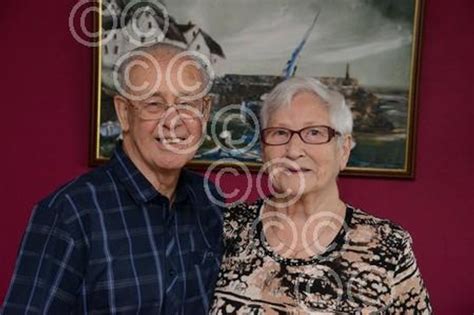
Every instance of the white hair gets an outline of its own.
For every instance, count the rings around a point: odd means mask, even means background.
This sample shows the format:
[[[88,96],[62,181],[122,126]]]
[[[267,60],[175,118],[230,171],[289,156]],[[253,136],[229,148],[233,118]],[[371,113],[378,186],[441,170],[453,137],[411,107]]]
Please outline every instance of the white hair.
[[[262,128],[266,128],[270,119],[271,115],[281,108],[290,106],[293,99],[297,94],[304,92],[312,93],[322,99],[327,107],[330,119],[331,127],[343,135],[351,135],[353,127],[353,117],[350,109],[346,104],[344,97],[341,93],[330,89],[319,81],[313,78],[305,77],[293,77],[278,84],[266,97],[260,113]]]

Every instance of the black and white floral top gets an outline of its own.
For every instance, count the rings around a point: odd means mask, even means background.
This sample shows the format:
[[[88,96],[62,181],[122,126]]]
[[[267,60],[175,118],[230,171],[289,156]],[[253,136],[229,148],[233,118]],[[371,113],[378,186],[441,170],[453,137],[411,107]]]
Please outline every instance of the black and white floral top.
[[[260,218],[263,200],[250,205],[242,204],[235,205],[226,211],[224,226],[226,248],[210,314],[431,314],[431,308],[428,295],[419,272],[411,246],[411,236],[400,227],[387,220],[380,219],[347,205],[343,227],[325,252],[317,256],[306,259],[291,259],[282,257],[273,251],[265,239]]]

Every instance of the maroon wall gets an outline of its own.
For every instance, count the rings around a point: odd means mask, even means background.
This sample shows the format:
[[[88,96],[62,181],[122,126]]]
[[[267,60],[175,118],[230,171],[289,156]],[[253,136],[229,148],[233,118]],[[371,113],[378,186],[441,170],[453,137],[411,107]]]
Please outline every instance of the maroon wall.
[[[403,225],[412,234],[419,263],[437,314],[472,314],[474,310],[474,279],[472,268],[474,260],[472,223],[474,219],[474,192],[470,181],[473,174],[473,153],[474,83],[474,0],[426,0],[421,70],[416,179],[411,181],[355,178],[341,178],[340,183],[343,196],[348,201],[377,215],[389,218]],[[25,1],[3,0],[0,9],[0,67],[2,112],[0,125],[2,141],[0,190],[3,204],[0,209],[0,301],[2,301],[13,269],[17,248],[32,206],[39,199],[65,181],[87,170],[89,123],[91,96],[91,54],[89,49],[77,43],[70,34],[68,28],[68,15],[76,0],[58,1]]]

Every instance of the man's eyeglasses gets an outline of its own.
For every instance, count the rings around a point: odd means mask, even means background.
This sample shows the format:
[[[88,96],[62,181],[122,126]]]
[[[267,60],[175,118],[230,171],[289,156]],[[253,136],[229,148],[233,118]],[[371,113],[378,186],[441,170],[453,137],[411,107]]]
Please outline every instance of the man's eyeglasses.
[[[303,142],[309,144],[322,144],[330,142],[333,137],[342,135],[339,132],[328,126],[320,125],[316,125],[303,128],[299,130],[292,130],[287,128],[279,127],[274,127],[266,128],[261,131],[261,138],[263,143],[267,145],[284,145],[290,142],[291,139],[294,134],[298,134],[298,135]]]
[[[199,99],[191,101],[177,101],[176,104],[168,104],[161,100],[153,99],[149,99],[138,102],[127,100],[132,107],[138,111],[139,117],[145,120],[158,120],[162,119],[170,108],[174,108],[178,114],[181,119],[203,119],[204,114],[206,99]]]

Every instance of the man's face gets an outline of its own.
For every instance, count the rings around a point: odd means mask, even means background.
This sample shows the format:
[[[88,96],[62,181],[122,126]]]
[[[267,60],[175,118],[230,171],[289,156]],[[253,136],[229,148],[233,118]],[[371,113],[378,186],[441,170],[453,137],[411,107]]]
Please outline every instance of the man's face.
[[[179,60],[170,64],[171,56],[154,60],[157,62],[146,61],[140,65],[130,67],[128,74],[128,99],[121,97],[116,97],[114,102],[122,104],[116,107],[126,111],[121,120],[124,136],[124,149],[133,161],[143,169],[164,171],[180,169],[194,157],[203,135],[203,129],[207,121],[207,113],[210,105],[208,100],[195,96],[205,88],[201,72],[188,60]],[[183,107],[186,103],[194,105],[188,109]],[[159,108],[163,108],[162,112]]]

